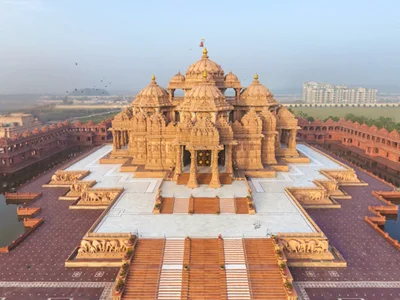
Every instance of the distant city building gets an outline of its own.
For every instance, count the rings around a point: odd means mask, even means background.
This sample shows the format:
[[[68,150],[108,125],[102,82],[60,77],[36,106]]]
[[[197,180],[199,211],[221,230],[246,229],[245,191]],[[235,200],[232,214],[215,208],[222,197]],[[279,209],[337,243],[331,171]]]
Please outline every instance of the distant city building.
[[[375,103],[377,90],[375,89],[369,89],[360,87],[354,88],[350,88],[344,85],[335,85],[323,83],[311,82],[307,82],[303,84],[303,95],[302,99],[304,103],[313,104],[325,104],[329,103],[342,104],[356,104]]]

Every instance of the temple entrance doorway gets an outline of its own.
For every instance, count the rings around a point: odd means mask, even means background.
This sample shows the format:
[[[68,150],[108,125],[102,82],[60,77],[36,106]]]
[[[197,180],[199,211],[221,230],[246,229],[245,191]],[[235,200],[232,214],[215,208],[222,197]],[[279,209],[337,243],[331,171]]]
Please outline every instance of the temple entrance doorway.
[[[190,165],[191,161],[191,153],[187,150],[185,146],[184,145],[183,158],[183,166],[185,166]]]
[[[198,151],[197,152],[197,166],[200,167],[207,167],[211,166],[211,150],[200,150]]]

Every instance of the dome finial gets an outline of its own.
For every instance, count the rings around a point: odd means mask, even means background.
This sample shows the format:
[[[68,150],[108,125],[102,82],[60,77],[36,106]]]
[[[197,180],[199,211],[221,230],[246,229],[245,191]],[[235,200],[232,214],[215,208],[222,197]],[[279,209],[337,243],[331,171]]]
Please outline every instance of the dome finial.
[[[155,81],[156,78],[155,75],[152,75],[151,79],[153,80],[151,81]]]
[[[254,77],[255,80],[258,80],[259,77],[258,74],[255,74]]]
[[[203,74],[203,78],[206,79],[207,79],[208,76],[207,71],[204,71]]]
[[[203,53],[203,57],[208,57],[208,51],[206,47],[204,47],[202,53]]]

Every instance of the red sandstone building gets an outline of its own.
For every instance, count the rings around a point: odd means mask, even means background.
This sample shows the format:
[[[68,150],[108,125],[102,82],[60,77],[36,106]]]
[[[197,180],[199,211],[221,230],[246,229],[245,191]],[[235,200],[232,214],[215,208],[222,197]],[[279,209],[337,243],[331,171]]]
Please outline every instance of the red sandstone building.
[[[384,128],[379,129],[375,126],[361,125],[357,122],[348,121],[341,119],[336,122],[330,119],[324,122],[320,120],[310,122],[305,119],[299,119],[299,125],[303,128],[297,133],[299,138],[311,144],[318,144],[345,158],[353,163],[366,169],[385,180],[399,187],[400,187],[400,135],[395,129],[391,132]]]
[[[41,161],[48,159],[61,152],[76,146],[88,146],[97,145],[111,141],[112,135],[108,129],[111,125],[111,121],[104,121],[98,124],[90,122],[83,124],[79,122],[71,123],[67,121],[49,125],[45,125],[36,120],[29,118],[24,115],[26,120],[19,122],[15,122],[15,116],[12,117],[12,122],[6,123],[9,119],[4,116],[1,118],[4,134],[0,136],[0,177],[5,177],[19,171],[31,166]]]

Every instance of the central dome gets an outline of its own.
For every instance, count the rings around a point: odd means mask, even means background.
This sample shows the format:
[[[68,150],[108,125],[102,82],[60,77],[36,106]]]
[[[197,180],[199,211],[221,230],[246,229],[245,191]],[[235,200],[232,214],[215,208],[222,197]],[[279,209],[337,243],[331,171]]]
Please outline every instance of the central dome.
[[[209,59],[208,52],[206,48],[204,48],[202,58],[198,61],[190,66],[186,72],[186,82],[202,82],[202,73],[206,72],[214,78],[215,82],[224,82],[224,72],[220,65]]]
[[[186,93],[183,103],[179,106],[179,110],[184,111],[198,112],[207,111],[214,111],[229,110],[233,108],[230,104],[227,103],[225,97],[217,87],[216,87],[212,77],[206,72],[203,72],[202,77],[202,82],[194,87]]]

